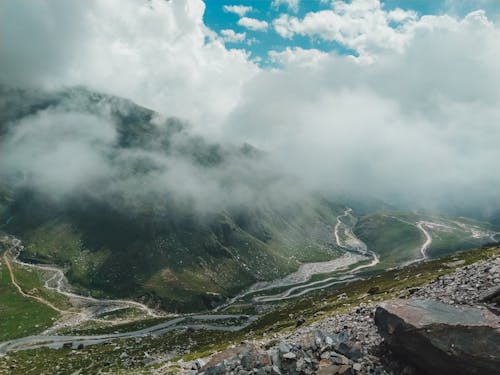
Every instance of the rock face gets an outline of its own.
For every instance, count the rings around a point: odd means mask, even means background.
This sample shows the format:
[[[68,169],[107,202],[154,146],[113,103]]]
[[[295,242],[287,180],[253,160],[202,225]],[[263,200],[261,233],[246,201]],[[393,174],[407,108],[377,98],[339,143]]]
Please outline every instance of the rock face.
[[[500,318],[484,308],[468,306],[453,306],[441,302],[425,299],[413,300],[392,300],[384,302],[375,311],[375,322],[379,331],[393,351],[426,373],[432,374],[449,375],[475,374],[488,375],[498,374],[500,367]]]

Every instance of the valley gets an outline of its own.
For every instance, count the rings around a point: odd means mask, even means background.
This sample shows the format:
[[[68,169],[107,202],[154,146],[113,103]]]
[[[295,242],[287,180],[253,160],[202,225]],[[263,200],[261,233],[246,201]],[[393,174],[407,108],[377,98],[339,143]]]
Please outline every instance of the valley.
[[[258,282],[214,309],[211,314],[174,314],[152,309],[144,304],[130,300],[93,298],[73,292],[62,270],[59,267],[22,262],[18,258],[24,248],[20,241],[13,237],[3,237],[3,245],[8,248],[2,254],[3,262],[8,268],[12,283],[24,298],[30,298],[49,307],[60,315],[55,323],[39,335],[17,338],[0,344],[0,352],[32,349],[42,347],[54,348],[86,346],[105,343],[110,341],[146,337],[156,337],[170,331],[188,329],[233,332],[242,330],[259,318],[259,311],[267,311],[286,301],[296,299],[312,292],[344,288],[352,283],[361,281],[373,274],[370,270],[378,265],[384,259],[353,233],[359,219],[354,216],[351,208],[347,208],[337,216],[332,232],[338,247],[343,250],[344,254],[330,261],[305,263],[300,266],[298,270],[282,278],[267,282]],[[451,227],[444,224],[442,219],[433,221],[423,220],[412,222],[404,220],[408,224],[416,227],[421,233],[421,242],[414,260],[394,266],[403,267],[429,259],[428,251],[433,243],[433,234],[442,231],[449,231]],[[13,265],[40,275],[43,281],[42,288],[56,293],[67,300],[65,308],[41,296],[37,290],[26,293],[17,282],[14,274]],[[495,234],[476,226],[469,226],[461,221],[453,221],[456,225],[469,233],[474,239],[489,240]],[[114,333],[89,335],[84,333],[90,328],[97,332],[105,330],[108,326]],[[128,324],[131,329],[120,332],[115,330]],[[249,314],[236,313],[243,308],[254,313]],[[142,322],[149,322],[146,327],[135,329]],[[117,313],[124,312],[123,316],[112,318]],[[83,332],[71,335],[63,332]]]
[[[113,359],[117,363],[128,363],[127,356],[161,362],[190,355],[191,351],[213,352],[216,347],[300,325],[329,311],[340,311],[382,293],[394,295],[398,288],[425,281],[442,270],[436,259],[462,256],[460,252],[490,244],[498,239],[498,227],[486,221],[430,212],[416,212],[369,197],[350,197],[306,189],[292,176],[277,173],[268,154],[248,144],[219,143],[191,132],[189,124],[176,118],[165,118],[128,100],[78,87],[53,92],[0,89],[0,140],[11,142],[7,156],[23,148],[23,137],[15,136],[19,131],[31,140],[43,139],[44,116],[48,117],[56,132],[75,140],[87,133],[92,155],[98,155],[107,172],[66,187],[63,180],[49,188],[41,177],[53,178],[50,171],[33,169],[29,163],[0,169],[0,232],[1,236],[0,295],[3,299],[0,308],[0,355],[21,358],[27,353],[42,353],[49,359],[65,353],[91,353],[84,361]],[[52,154],[51,142],[46,140],[32,148],[31,161]],[[196,180],[183,180],[185,172]],[[123,346],[127,351],[117,355]],[[103,126],[108,133],[100,134]]]

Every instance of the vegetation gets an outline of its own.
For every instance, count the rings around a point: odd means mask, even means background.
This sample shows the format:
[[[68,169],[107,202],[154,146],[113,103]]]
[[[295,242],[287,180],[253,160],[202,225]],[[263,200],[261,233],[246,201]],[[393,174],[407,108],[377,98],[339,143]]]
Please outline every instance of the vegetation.
[[[306,203],[284,208],[280,211],[260,210],[229,212],[214,215],[204,221],[179,215],[165,216],[148,215],[136,217],[101,206],[86,207],[83,212],[76,208],[51,212],[48,217],[42,214],[38,217],[30,212],[43,212],[43,202],[30,199],[19,199],[12,209],[17,215],[8,228],[14,233],[21,233],[25,248],[21,258],[27,261],[57,264],[67,269],[67,276],[72,285],[85,294],[89,292],[96,297],[118,297],[137,298],[157,304],[168,310],[193,311],[206,309],[257,281],[277,278],[297,269],[300,262],[329,260],[338,256],[332,234],[339,208],[326,202],[312,199]]]
[[[462,253],[458,253],[448,257],[381,273],[365,280],[354,282],[339,288],[333,288],[309,295],[297,300],[278,304],[273,311],[266,314],[242,332],[210,332],[187,330],[170,332],[158,338],[146,338],[139,340],[117,341],[111,344],[91,346],[75,352],[64,349],[58,350],[42,349],[12,353],[6,358],[0,359],[0,369],[8,369],[11,374],[30,374],[55,373],[68,374],[78,370],[85,373],[91,373],[105,370],[111,373],[146,373],[151,369],[145,365],[152,354],[163,354],[175,351],[184,359],[190,359],[200,357],[244,340],[263,337],[269,334],[293,329],[296,321],[289,317],[304,317],[307,325],[316,320],[348,310],[362,302],[373,302],[407,294],[411,288],[424,285],[439,276],[454,271],[448,264],[453,261],[464,260],[465,265],[500,254],[500,247],[490,247]],[[123,351],[127,353],[126,357],[122,356]],[[14,368],[9,367],[14,364]]]
[[[378,213],[365,216],[360,219],[355,229],[355,234],[363,241],[367,244],[368,248],[379,254],[381,261],[378,266],[379,269],[384,269],[419,257],[419,249],[424,240],[423,236],[418,228],[410,223],[416,223],[417,219],[413,217],[409,217],[394,213]]]
[[[0,308],[0,341],[4,341],[39,333],[52,326],[59,314],[51,308],[32,299],[23,297],[12,284],[8,270],[5,264],[0,259],[0,295],[1,299]],[[29,284],[33,286],[39,284]]]

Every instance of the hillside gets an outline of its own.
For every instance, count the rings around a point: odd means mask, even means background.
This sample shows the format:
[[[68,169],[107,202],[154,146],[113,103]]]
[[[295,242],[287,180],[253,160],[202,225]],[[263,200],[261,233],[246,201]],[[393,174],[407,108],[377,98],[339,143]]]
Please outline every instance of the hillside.
[[[33,169],[28,165],[10,165],[8,160],[0,166],[3,177],[0,199],[1,230],[18,236],[27,244],[21,258],[28,261],[58,264],[67,268],[67,276],[72,284],[97,296],[127,296],[171,310],[199,310],[209,307],[255,282],[279,277],[297,268],[300,262],[333,259],[338,253],[331,237],[331,228],[341,207],[316,196],[303,194],[299,188],[288,197],[278,196],[280,184],[289,183],[286,178],[263,170],[259,165],[266,162],[265,155],[248,145],[237,147],[212,143],[190,133],[187,124],[173,118],[160,120],[158,115],[129,101],[77,88],[53,93],[34,91],[10,90],[2,88],[0,104],[3,143],[10,147],[44,148],[38,158],[47,158]],[[87,137],[92,138],[85,145],[91,147],[105,136],[100,133],[93,135],[95,123],[100,127],[108,126],[115,135],[103,148],[91,149],[93,158],[97,154],[107,166],[106,174],[75,181],[50,181],[52,164],[58,155],[54,150]],[[77,146],[59,166],[78,164],[79,155]],[[61,139],[54,144],[49,140],[37,141],[34,137],[46,137],[53,130]],[[177,181],[185,170],[200,177],[195,181]],[[46,129],[45,117],[62,125],[54,129]],[[258,167],[259,174],[252,173]]]
[[[489,247],[461,253],[433,261],[420,263],[391,271],[335,289],[324,290],[300,299],[280,304],[254,321],[245,324],[237,331],[214,330],[210,332],[183,327],[157,337],[143,336],[130,339],[115,340],[108,344],[86,346],[79,349],[40,349],[11,352],[0,358],[0,373],[23,373],[29,369],[42,373],[50,368],[56,368],[56,373],[65,374],[80,370],[91,372],[105,369],[110,373],[150,374],[163,373],[189,373],[207,364],[204,370],[216,366],[221,374],[233,366],[245,366],[263,355],[269,356],[271,361],[276,361],[274,351],[280,358],[289,351],[297,354],[289,363],[296,367],[301,353],[311,350],[312,362],[300,366],[326,366],[314,356],[319,355],[318,347],[310,346],[318,335],[324,341],[327,336],[340,339],[346,344],[336,357],[346,361],[347,367],[358,373],[372,369],[382,374],[392,371],[414,374],[412,366],[396,357],[385,347],[380,345],[381,339],[373,324],[373,308],[381,302],[393,298],[433,298],[448,304],[474,304],[493,286],[500,275],[498,271],[499,247]],[[250,356],[245,360],[233,358],[240,352]],[[100,330],[87,331],[81,334],[104,334]],[[359,340],[357,348],[353,346],[352,340]],[[271,371],[266,365],[256,364]],[[258,358],[251,353],[259,353]]]

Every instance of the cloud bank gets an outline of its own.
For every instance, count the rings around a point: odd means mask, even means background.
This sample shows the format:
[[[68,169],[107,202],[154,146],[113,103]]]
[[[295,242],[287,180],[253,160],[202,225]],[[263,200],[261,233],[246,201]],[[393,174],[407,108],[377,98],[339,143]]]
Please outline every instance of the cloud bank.
[[[500,128],[500,28],[482,10],[475,11],[462,18],[446,15],[421,17],[411,11],[386,11],[377,0],[334,1],[332,9],[307,14],[304,18],[283,14],[273,22],[274,30],[286,39],[299,35],[334,41],[355,52],[351,56],[311,49],[287,48],[269,52],[274,68],[263,69],[255,64],[244,50],[228,49],[223,40],[203,24],[204,3],[199,0],[177,1],[91,1],[77,4],[64,1],[41,1],[34,7],[28,2],[6,0],[0,3],[0,34],[11,36],[0,55],[0,81],[5,84],[56,87],[83,84],[95,89],[127,97],[162,113],[188,119],[197,131],[209,137],[231,143],[249,142],[271,154],[276,173],[293,176],[311,190],[331,194],[342,192],[371,195],[412,208],[474,208],[484,212],[500,208],[500,175],[498,171]],[[211,192],[209,178],[196,179],[198,172],[180,162],[170,164],[183,176],[183,186],[200,186]],[[86,175],[93,175],[93,165],[101,164],[98,153],[81,163]],[[57,121],[93,122],[83,118],[65,119],[63,115]],[[40,178],[47,183],[64,177],[47,175]],[[105,142],[110,132],[97,137]],[[174,179],[166,178],[163,182],[168,186]],[[258,175],[258,167],[251,172]]]

